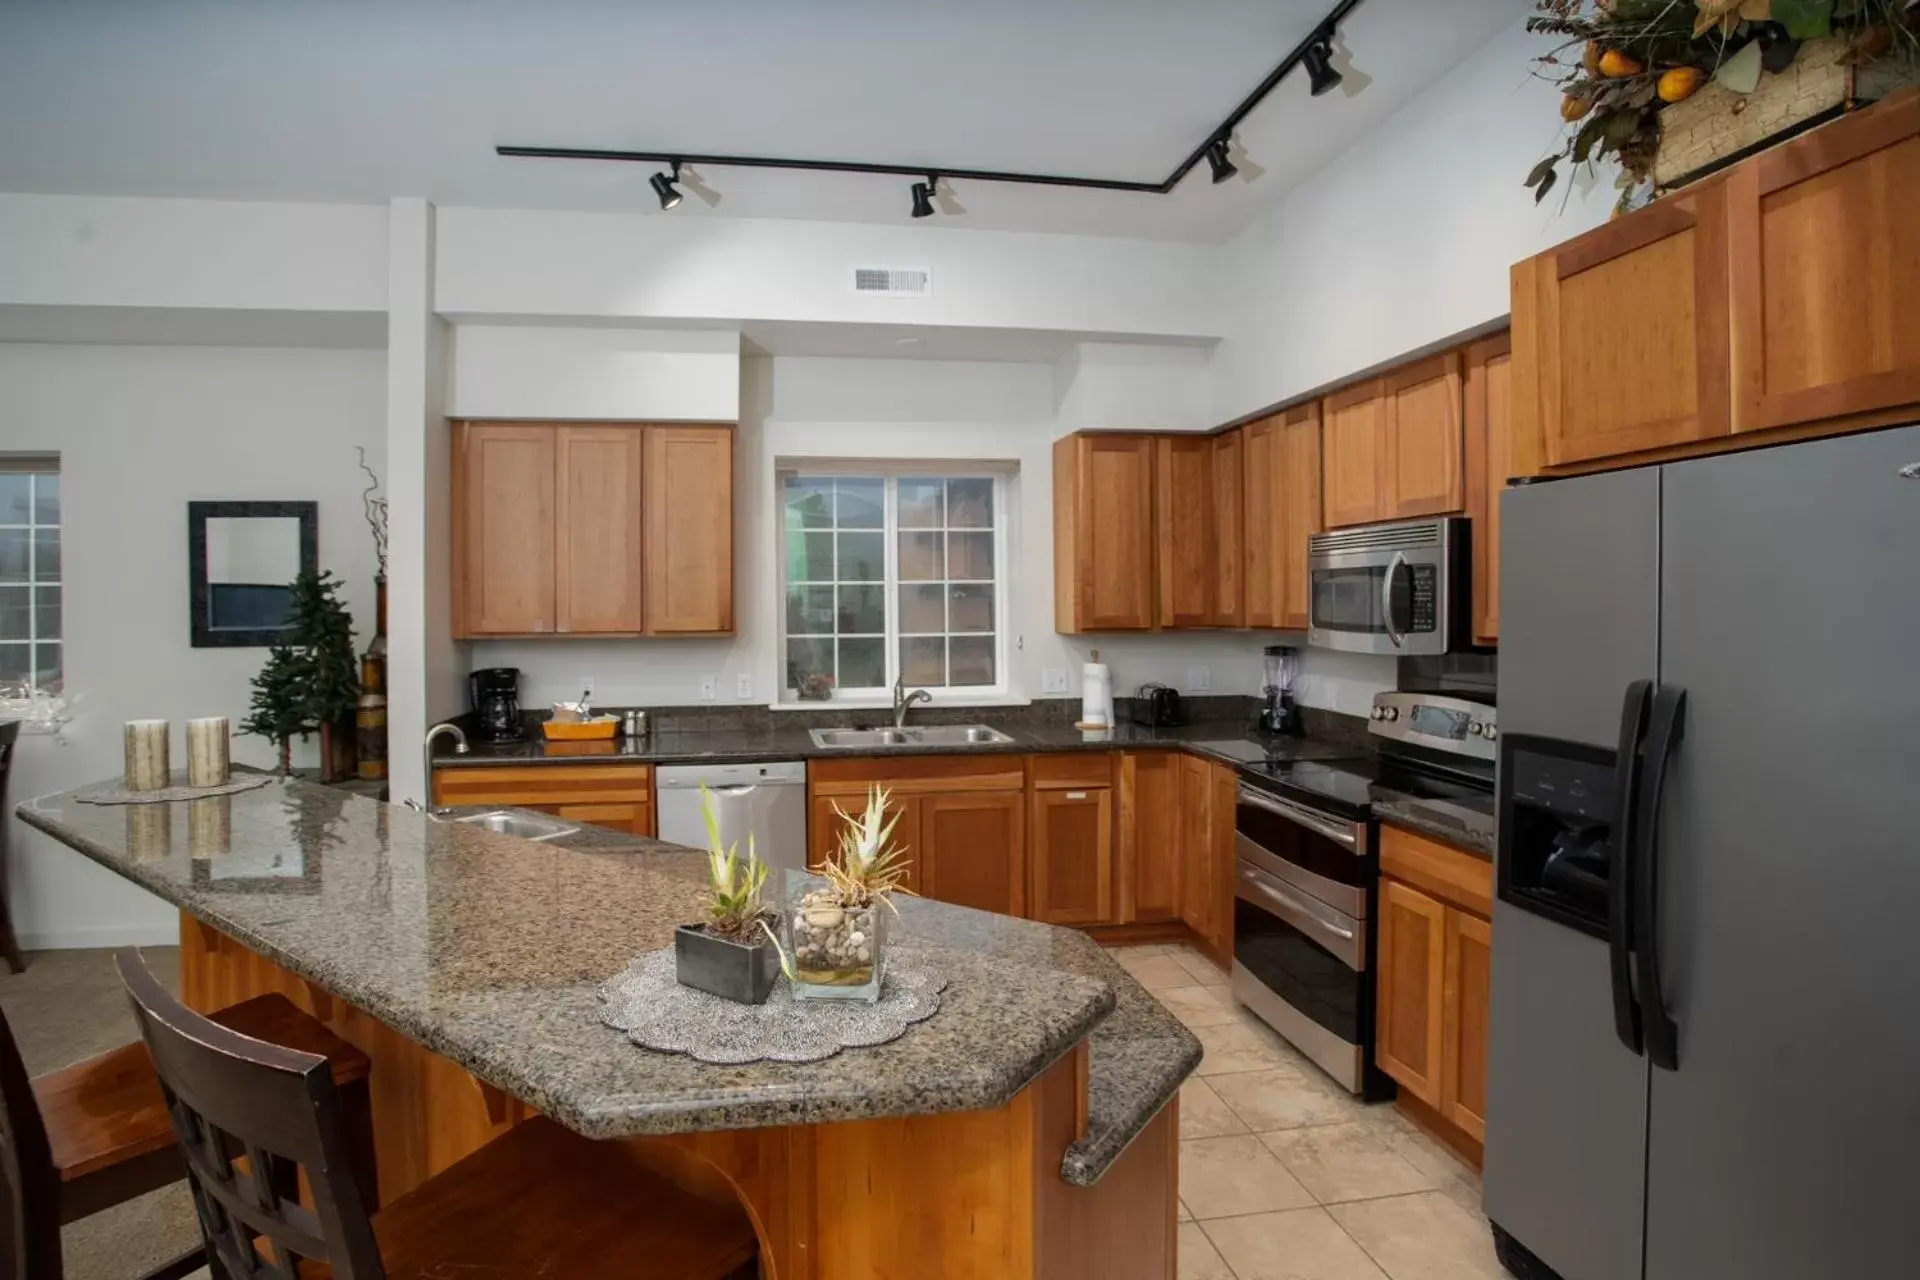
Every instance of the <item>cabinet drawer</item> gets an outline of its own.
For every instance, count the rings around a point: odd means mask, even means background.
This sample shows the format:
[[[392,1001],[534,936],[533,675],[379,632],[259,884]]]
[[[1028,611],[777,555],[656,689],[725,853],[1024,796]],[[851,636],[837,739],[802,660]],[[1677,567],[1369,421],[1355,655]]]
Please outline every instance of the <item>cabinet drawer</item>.
[[[434,803],[442,805],[535,805],[652,804],[652,765],[589,765],[445,768],[434,771]]]
[[[1456,907],[1490,919],[1493,887],[1493,866],[1489,859],[1383,822],[1380,829],[1380,874],[1408,883]]]
[[[862,795],[876,783],[893,792],[908,795],[937,792],[1015,790],[1025,789],[1026,758],[1017,754],[957,756],[893,756],[838,758],[812,761],[807,768],[810,787],[814,794],[828,796]]]
[[[1031,756],[1032,787],[1038,789],[1109,787],[1113,780],[1113,757],[1107,752],[1081,752]]]

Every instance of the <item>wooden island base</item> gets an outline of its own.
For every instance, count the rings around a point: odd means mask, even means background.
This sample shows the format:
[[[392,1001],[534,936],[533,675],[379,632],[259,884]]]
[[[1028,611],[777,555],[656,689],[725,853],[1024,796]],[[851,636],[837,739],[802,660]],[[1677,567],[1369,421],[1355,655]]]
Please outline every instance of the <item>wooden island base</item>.
[[[1083,1042],[1007,1105],[996,1110],[627,1139],[638,1160],[701,1195],[740,1202],[759,1236],[765,1280],[938,1280],[942,1278],[1173,1280],[1176,1264],[1177,1098],[1161,1111],[1094,1188],[1071,1187],[1060,1176],[1063,1153],[1085,1125],[1087,1045]],[[181,981],[184,1002],[206,1013],[266,992],[282,992],[372,1058],[372,1101],[382,1202],[398,1197],[532,1114],[529,1108],[344,1001],[297,977],[231,938],[182,914]]]

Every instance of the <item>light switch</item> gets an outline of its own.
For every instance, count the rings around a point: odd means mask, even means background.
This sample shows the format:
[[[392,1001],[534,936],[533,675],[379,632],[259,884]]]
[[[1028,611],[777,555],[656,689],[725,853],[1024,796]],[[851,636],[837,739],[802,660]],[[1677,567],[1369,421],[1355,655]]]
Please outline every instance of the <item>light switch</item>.
[[[1210,688],[1210,668],[1204,665],[1197,665],[1188,667],[1187,674],[1187,684],[1189,692],[1207,692]]]
[[[749,673],[739,673],[736,678],[736,697],[741,700],[749,700],[753,697],[752,678]]]

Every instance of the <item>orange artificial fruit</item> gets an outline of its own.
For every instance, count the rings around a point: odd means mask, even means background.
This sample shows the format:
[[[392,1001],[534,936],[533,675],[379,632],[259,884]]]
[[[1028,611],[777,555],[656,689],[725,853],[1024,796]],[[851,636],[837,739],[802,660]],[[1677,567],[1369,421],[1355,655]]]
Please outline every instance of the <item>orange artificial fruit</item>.
[[[1619,49],[1608,49],[1600,57],[1598,67],[1600,74],[1608,78],[1624,78],[1639,74],[1645,70],[1645,65]]]
[[[1658,98],[1667,103],[1678,103],[1692,96],[1706,80],[1706,74],[1701,69],[1689,66],[1670,68],[1660,76],[1657,87]]]
[[[1569,93],[1564,95],[1561,107],[1561,113],[1563,120],[1570,123],[1580,120],[1590,112],[1593,104],[1591,99],[1575,94]]]

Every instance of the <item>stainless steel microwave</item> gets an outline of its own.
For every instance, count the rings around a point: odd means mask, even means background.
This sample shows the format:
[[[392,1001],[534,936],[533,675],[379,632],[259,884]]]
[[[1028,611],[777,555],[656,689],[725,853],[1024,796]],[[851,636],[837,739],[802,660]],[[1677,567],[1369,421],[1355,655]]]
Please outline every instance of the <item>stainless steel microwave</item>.
[[[1310,619],[1307,643],[1316,647],[1363,653],[1412,656],[1440,654],[1471,643],[1470,521],[1463,517],[1444,517],[1421,521],[1345,529],[1312,536],[1309,542]]]

